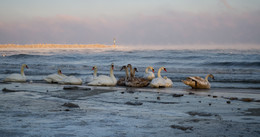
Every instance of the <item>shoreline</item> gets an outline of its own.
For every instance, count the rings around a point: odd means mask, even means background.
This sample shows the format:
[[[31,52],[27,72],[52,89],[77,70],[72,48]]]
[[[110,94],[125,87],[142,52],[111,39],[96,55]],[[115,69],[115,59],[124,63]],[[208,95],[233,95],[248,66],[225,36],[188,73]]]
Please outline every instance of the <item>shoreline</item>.
[[[221,89],[203,90],[198,90],[170,88],[157,89],[147,88],[106,87],[78,86],[82,88],[74,89],[64,89],[65,85],[38,83],[0,83],[1,89],[0,94],[0,119],[0,132],[2,136],[35,136],[39,135],[48,136],[142,136],[242,136],[249,136],[256,137],[260,135],[259,129],[260,123],[260,113],[259,102],[255,102],[259,99],[259,94],[249,93],[245,92],[241,93],[231,93]],[[250,102],[239,100],[243,98],[253,98],[255,100]],[[9,92],[1,91],[5,88],[13,91]],[[230,94],[234,98],[228,98]],[[234,97],[238,98],[235,101]]]

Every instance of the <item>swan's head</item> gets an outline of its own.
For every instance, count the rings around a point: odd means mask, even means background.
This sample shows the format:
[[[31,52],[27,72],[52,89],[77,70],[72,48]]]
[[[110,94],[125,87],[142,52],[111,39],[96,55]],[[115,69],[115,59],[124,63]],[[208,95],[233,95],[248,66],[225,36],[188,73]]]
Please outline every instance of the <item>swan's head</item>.
[[[163,69],[166,73],[167,71],[165,67],[164,66]]]
[[[132,67],[132,65],[130,64],[128,64],[127,67]]]
[[[154,74],[154,69],[152,67],[152,71]]]
[[[93,66],[92,70],[98,69],[97,68],[97,66]]]
[[[134,68],[134,71],[138,72],[137,68]]]
[[[210,77],[214,80],[215,80],[213,75],[211,74],[209,74],[209,78]]]
[[[58,74],[62,74],[62,72],[59,68],[58,73]]]
[[[128,68],[125,66],[121,66],[123,67],[120,69],[121,72],[122,70]]]
[[[30,68],[25,64],[23,64],[22,67],[24,67],[28,69]]]
[[[112,62],[111,67],[113,71],[114,69],[114,64]]]

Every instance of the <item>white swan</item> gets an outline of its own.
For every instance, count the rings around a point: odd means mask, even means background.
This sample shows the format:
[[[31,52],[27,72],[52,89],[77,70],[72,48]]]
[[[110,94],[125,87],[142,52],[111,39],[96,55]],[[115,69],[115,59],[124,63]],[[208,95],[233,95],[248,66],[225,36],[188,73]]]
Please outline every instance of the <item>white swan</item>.
[[[163,70],[167,72],[166,68],[162,67],[158,70],[157,78],[155,78],[151,81],[150,86],[154,88],[165,87],[172,87],[173,83],[170,79],[165,76],[166,77],[162,78],[160,72],[161,74],[161,70]]]
[[[86,83],[88,83],[92,81],[96,78],[97,78],[97,66],[95,66],[91,69],[93,70],[94,70],[94,71],[93,75],[89,76],[87,76],[86,81]]]
[[[63,75],[60,69],[58,70],[58,74],[53,74],[49,75],[43,79],[45,80],[45,81],[49,83],[57,83],[61,81],[68,76],[64,75],[64,73]]]
[[[155,78],[154,72],[154,68],[150,66],[148,66],[145,71],[144,78],[148,78],[146,79],[151,80]],[[148,69],[152,70],[152,72],[147,70],[150,70]]]
[[[112,62],[110,69],[110,76],[101,75],[99,76],[91,82],[87,84],[90,86],[115,86],[117,83],[117,81],[115,77],[113,72],[114,66],[114,65]]]
[[[208,80],[208,77],[211,77],[214,81],[214,76],[212,74],[208,74],[205,78],[205,79],[202,78],[197,76],[193,77],[188,77],[187,80],[182,80],[183,83],[187,85],[193,87],[191,88],[202,89],[209,89],[211,86]]]
[[[82,79],[78,78],[74,76],[70,76],[66,77],[57,83],[62,84],[77,85],[81,85],[82,83]]]
[[[4,82],[26,82],[26,77],[24,73],[24,68],[26,67],[28,70],[28,66],[26,64],[22,64],[21,69],[21,74],[19,74],[15,73],[8,76],[4,79]]]

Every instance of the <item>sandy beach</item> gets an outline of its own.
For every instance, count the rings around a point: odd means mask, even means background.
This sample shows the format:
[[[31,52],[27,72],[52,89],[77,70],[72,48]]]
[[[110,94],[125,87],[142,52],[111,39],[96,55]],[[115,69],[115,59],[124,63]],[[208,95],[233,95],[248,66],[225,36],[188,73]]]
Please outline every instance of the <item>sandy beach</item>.
[[[259,116],[260,112],[259,103],[260,97],[257,90],[251,89],[222,89],[200,90],[194,90],[187,88],[166,88],[162,89],[140,88],[112,87],[93,87],[83,86],[77,87],[77,89],[62,85],[38,83],[1,83],[0,102],[0,132],[2,137],[17,136],[114,136],[118,137],[129,136],[179,136],[184,137],[188,136],[213,137],[217,137],[221,136],[226,137],[230,136],[251,137],[256,137],[260,135],[260,118]]]

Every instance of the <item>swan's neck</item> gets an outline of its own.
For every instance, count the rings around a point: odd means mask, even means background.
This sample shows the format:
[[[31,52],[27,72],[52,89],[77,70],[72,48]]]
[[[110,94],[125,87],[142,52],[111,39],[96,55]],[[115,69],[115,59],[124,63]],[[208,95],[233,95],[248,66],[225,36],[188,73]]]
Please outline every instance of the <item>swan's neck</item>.
[[[127,80],[129,77],[129,73],[127,68],[125,70]]]
[[[149,68],[148,66],[145,70],[145,73],[148,73]]]
[[[113,68],[111,66],[110,71],[110,77],[114,77]]]
[[[97,77],[97,68],[95,68],[94,71],[93,76],[96,77]]]
[[[208,83],[208,77],[211,75],[208,74],[205,78],[205,79]]]
[[[24,76],[24,66],[22,66],[21,69],[21,75]]]
[[[135,77],[135,70],[133,70],[132,75],[132,77]]]
[[[157,73],[158,78],[161,77],[161,73],[160,75],[162,68],[163,70],[162,66],[158,71],[158,75]]]
[[[134,77],[132,67],[133,66],[129,65],[130,71],[130,76],[133,77]]]

